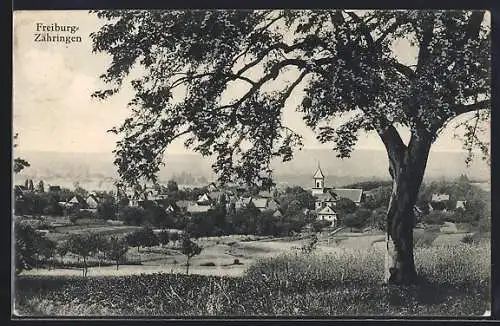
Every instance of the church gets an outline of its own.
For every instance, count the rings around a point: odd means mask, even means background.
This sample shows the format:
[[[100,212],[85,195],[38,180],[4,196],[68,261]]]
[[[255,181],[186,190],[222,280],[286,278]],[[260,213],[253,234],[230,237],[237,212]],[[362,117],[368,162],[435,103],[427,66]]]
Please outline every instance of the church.
[[[361,203],[363,195],[363,189],[330,188],[325,186],[325,177],[318,162],[318,166],[317,170],[313,176],[314,185],[311,191],[312,194],[315,198],[315,210],[318,216],[318,220],[326,220],[331,221],[334,226],[337,221],[337,214],[335,210],[336,203],[339,198],[346,198],[352,200],[358,207]]]

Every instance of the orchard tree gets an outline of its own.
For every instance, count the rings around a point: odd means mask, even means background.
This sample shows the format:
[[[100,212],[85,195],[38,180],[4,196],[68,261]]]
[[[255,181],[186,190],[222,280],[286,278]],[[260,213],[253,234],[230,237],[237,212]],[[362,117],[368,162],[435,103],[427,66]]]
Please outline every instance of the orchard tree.
[[[100,242],[96,235],[88,232],[84,234],[75,234],[71,235],[67,242],[68,247],[70,252],[71,252],[83,258],[83,276],[87,276],[88,270],[87,259],[98,251],[98,246]]]
[[[299,96],[303,99],[296,108],[322,143],[332,142],[338,157],[349,157],[361,131],[376,133],[386,147],[393,189],[387,215],[388,242],[394,245],[391,274],[386,274],[388,281],[397,284],[415,282],[416,274],[413,253],[413,209],[425,170],[431,145],[454,118],[464,132],[464,146],[472,158],[473,149],[477,144],[487,159],[489,146],[481,138],[481,122],[490,118],[490,30],[485,11],[394,11],[292,10],[132,11],[106,10],[95,13],[107,23],[92,35],[94,53],[108,53],[113,60],[101,79],[110,86],[94,92],[94,97],[104,99],[118,92],[131,71],[137,77],[130,82],[135,94],[130,102],[131,113],[122,125],[110,130],[120,136],[115,153],[120,178],[131,185],[148,180],[155,181],[166,147],[176,139],[183,138],[187,147],[203,155],[216,157],[213,167],[221,182],[242,180],[248,184],[262,186],[272,177],[271,160],[280,157],[285,161],[292,159],[294,151],[302,146],[301,136],[281,118],[289,98]],[[405,60],[400,54],[415,53],[414,58]],[[401,131],[409,132],[409,140],[404,142]]]
[[[196,243],[186,236],[184,236],[182,240],[182,245],[180,250],[182,254],[186,256],[186,275],[189,273],[190,259],[195,256],[200,254],[202,250],[202,247],[201,247]]]
[[[106,249],[106,257],[116,262],[116,266],[117,271],[119,267],[119,264],[124,258],[128,250],[128,245],[127,241],[123,238],[119,238],[115,236],[112,236],[109,240],[108,245]]]

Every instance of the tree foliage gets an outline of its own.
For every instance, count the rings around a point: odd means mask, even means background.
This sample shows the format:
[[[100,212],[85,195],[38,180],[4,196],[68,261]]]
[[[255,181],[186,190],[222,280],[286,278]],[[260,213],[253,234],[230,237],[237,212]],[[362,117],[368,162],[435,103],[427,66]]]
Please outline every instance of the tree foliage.
[[[18,158],[14,158],[13,167],[14,173],[16,173],[16,174],[20,172],[25,168],[30,166],[29,162],[24,159],[17,157]],[[18,136],[17,132],[14,136],[14,140],[13,147],[16,148],[17,148],[18,144],[16,143]]]
[[[128,245],[126,240],[122,238],[119,238],[115,236],[113,236],[109,239],[106,250],[106,257],[116,262],[116,266],[117,271],[119,267],[119,264],[124,258],[128,250]]]
[[[68,245],[69,251],[83,258],[83,276],[87,276],[88,271],[87,258],[98,252],[100,240],[98,242],[97,236],[89,232],[82,234],[72,234],[68,240]]]
[[[182,241],[181,252],[182,254],[186,256],[187,261],[186,262],[186,274],[190,273],[189,272],[189,263],[191,258],[195,256],[200,254],[202,250],[202,247],[201,247],[193,241],[187,237],[184,237]]]
[[[416,279],[412,239],[414,219],[413,210],[425,170],[430,148],[445,127],[455,120],[463,132],[464,147],[469,153],[467,163],[472,158],[473,148],[478,147],[486,160],[489,155],[489,144],[480,137],[484,121],[490,118],[490,59],[491,36],[489,22],[484,11],[390,10],[378,11],[324,10],[280,10],[132,11],[106,10],[94,12],[106,22],[92,37],[94,52],[111,54],[111,63],[101,78],[110,86],[94,93],[95,97],[104,99],[118,92],[131,71],[138,76],[130,82],[135,94],[130,101],[131,114],[122,125],[109,130],[121,136],[115,152],[119,175],[127,183],[138,186],[142,180],[156,180],[166,147],[177,139],[182,139],[187,147],[205,156],[215,156],[213,168],[221,182],[240,180],[260,188],[267,186],[272,177],[271,160],[279,158],[287,162],[302,145],[302,137],[282,119],[285,105],[294,92],[302,90],[302,100],[296,108],[321,143],[330,143],[339,157],[349,157],[361,132],[376,132],[386,148],[393,188],[388,210],[388,231],[395,245],[391,282],[409,283]],[[408,44],[404,52],[415,53],[413,60],[404,60],[397,45]],[[406,144],[400,134],[401,128],[410,131],[409,140]]]
[[[434,140],[443,127],[454,117],[469,112],[473,115],[464,124],[467,150],[478,144],[487,153],[487,146],[477,138],[478,120],[489,118],[490,33],[483,21],[484,11],[349,11],[335,10],[313,11],[276,10],[240,11],[96,11],[97,16],[108,22],[97,32],[92,34],[93,51],[111,54],[112,62],[101,78],[111,86],[93,95],[103,99],[118,92],[125,79],[137,64],[143,67],[143,74],[131,82],[135,94],[131,101],[132,113],[122,126],[111,130],[121,135],[116,152],[120,175],[131,183],[139,177],[155,179],[166,146],[178,137],[187,136],[186,146],[206,155],[214,154],[218,157],[214,167],[223,181],[235,176],[252,183],[268,176],[270,159],[278,156],[289,161],[295,147],[300,146],[300,136],[282,122],[281,112],[287,99],[299,84],[304,85],[305,95],[298,109],[323,142],[333,141],[341,157],[349,156],[360,130],[375,130],[379,132],[401,125],[430,134]],[[406,64],[396,57],[392,44],[403,39],[419,50],[416,64]],[[222,94],[235,84],[247,90],[234,98],[228,99]],[[342,114],[351,118],[338,127],[331,125],[332,118]],[[294,76],[288,84],[274,82],[287,71]],[[273,91],[264,90],[270,85]],[[183,96],[176,97],[181,89]]]
[[[36,266],[39,252],[45,239],[41,234],[37,232],[34,228],[27,224],[18,222],[15,222],[14,228],[15,236],[15,248],[14,252],[15,256],[15,266],[16,274],[20,273],[24,270],[30,270]]]

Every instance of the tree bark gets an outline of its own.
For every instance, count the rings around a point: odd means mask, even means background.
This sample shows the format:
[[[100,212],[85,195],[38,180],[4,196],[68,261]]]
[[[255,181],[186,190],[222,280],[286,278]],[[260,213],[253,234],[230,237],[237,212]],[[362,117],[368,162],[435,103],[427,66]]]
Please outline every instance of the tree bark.
[[[404,144],[396,130],[392,128],[381,136],[386,147],[389,159],[389,170],[393,183],[393,189],[387,213],[387,247],[389,258],[386,274],[386,282],[394,284],[414,284],[417,280],[417,275],[415,267],[413,252],[413,230],[415,223],[414,209],[423,177],[431,144],[431,137],[425,132],[416,132],[412,135],[408,147]]]

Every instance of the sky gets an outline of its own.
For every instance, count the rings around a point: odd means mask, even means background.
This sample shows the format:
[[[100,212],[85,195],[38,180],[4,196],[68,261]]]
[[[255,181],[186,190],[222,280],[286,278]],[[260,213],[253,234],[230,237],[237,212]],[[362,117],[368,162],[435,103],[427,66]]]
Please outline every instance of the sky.
[[[115,135],[105,132],[111,128],[119,125],[128,115],[127,103],[132,97],[133,93],[130,87],[124,87],[120,93],[105,101],[101,101],[91,98],[90,94],[104,86],[97,76],[104,73],[111,60],[106,54],[93,54],[89,34],[98,30],[102,23],[96,16],[84,11],[15,11],[14,15],[13,60],[13,130],[19,134],[17,151],[87,152],[109,152],[113,150],[117,139]],[[74,34],[82,36],[82,42],[69,44],[57,43],[33,42],[37,23],[65,25],[76,25],[80,29]],[[284,116],[286,124],[303,136],[304,146],[308,148],[331,148],[331,144],[321,144],[316,141],[314,133],[306,126],[295,109],[301,100],[299,90],[287,101]],[[448,151],[462,151],[462,143],[453,137],[453,128],[447,128],[433,146],[433,150]],[[361,134],[356,148],[383,149],[383,145],[376,134]],[[394,45],[400,60],[405,63],[414,61],[416,52],[409,49],[408,44],[403,43]],[[187,153],[182,141],[171,144],[166,153]]]

